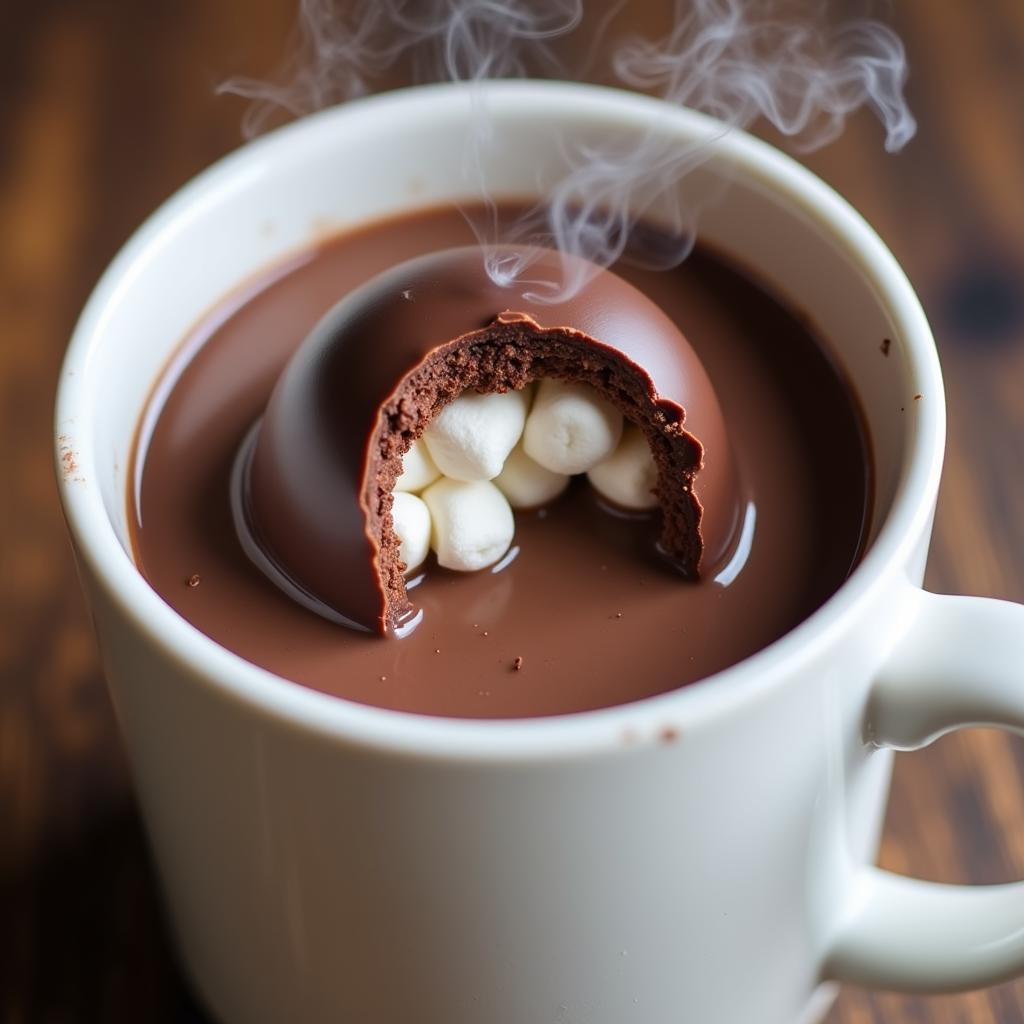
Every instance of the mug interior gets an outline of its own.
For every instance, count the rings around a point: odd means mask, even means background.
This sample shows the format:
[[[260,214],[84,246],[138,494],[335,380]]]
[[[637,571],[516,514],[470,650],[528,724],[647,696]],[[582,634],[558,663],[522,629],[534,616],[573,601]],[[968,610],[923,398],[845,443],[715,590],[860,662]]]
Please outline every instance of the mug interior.
[[[207,171],[157,212],[120,254],[95,292],[72,341],[58,405],[58,432],[75,451],[76,463],[129,560],[126,489],[135,430],[156,386],[169,390],[174,376],[163,372],[189,330],[208,310],[257,272],[329,234],[399,213],[480,196],[466,170],[467,135],[471,131],[470,100],[458,87],[434,87],[386,95],[321,113],[256,141]],[[487,111],[494,127],[495,148],[484,156],[484,173],[493,199],[542,196],[564,173],[568,154],[615,139],[638,143],[652,133],[665,144],[706,147],[707,160],[684,180],[685,201],[700,210],[697,235],[750,270],[813,323],[858,395],[868,427],[876,474],[870,540],[876,539],[918,459],[919,484],[937,476],[943,417],[940,379],[926,323],[901,270],[863,221],[834,193],[796,163],[739,131],[722,137],[719,125],[697,114],[615,91],[566,84],[495,83],[486,88]],[[90,500],[64,486],[68,505]]]

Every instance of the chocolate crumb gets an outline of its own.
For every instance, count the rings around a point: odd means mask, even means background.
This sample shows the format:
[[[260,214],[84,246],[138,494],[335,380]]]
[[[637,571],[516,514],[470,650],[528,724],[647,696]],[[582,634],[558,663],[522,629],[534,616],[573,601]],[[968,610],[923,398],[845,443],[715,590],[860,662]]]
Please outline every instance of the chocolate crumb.
[[[188,587],[193,588],[198,587],[201,581],[201,577],[197,574],[193,574],[187,578],[186,583]]]
[[[513,667],[514,671],[519,671],[522,669],[523,661],[523,656],[516,656],[513,661]]]
[[[889,354],[891,346],[891,339],[885,338],[882,342],[880,348],[883,355],[887,357]]]
[[[664,726],[659,733],[659,737],[663,743],[672,743],[679,739],[680,734],[678,729],[672,726]]]
[[[918,393],[913,396],[915,401],[921,400],[923,398],[922,394]]]

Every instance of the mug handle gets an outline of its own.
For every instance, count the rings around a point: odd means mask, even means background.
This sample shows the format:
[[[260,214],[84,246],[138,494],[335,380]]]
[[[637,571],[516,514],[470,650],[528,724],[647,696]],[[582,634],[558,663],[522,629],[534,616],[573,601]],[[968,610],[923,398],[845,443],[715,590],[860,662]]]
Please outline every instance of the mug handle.
[[[1024,971],[1024,882],[996,885],[952,885],[924,882],[869,866],[862,870],[835,934],[825,965],[825,978],[878,988],[919,993],[947,992],[991,985]],[[909,625],[879,673],[867,709],[866,740],[873,745],[901,750],[919,749],[951,730],[979,726],[993,726],[1024,734],[1024,605],[990,599],[930,594],[908,584]]]

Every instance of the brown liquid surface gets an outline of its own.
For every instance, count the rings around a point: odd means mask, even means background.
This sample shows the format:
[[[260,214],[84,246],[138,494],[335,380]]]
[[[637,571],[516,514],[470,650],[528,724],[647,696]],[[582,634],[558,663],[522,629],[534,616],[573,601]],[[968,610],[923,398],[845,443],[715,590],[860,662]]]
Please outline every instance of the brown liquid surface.
[[[411,635],[395,640],[346,630],[293,603],[246,560],[234,533],[228,484],[239,443],[260,415],[285,361],[320,317],[348,290],[398,262],[422,253],[474,241],[460,213],[438,210],[379,224],[332,241],[264,274],[212,311],[194,330],[156,393],[162,396],[176,377],[153,427],[142,428],[131,495],[134,554],[143,574],[170,605],[207,635],[248,660],[297,683],[359,702],[419,713],[465,717],[522,717],[558,714],[619,704],[671,690],[726,668],[782,636],[814,611],[844,581],[859,552],[869,495],[869,465],[859,419],[849,392],[805,323],[733,268],[700,250],[672,272],[614,269],[647,294],[678,324],[701,358],[718,393],[735,451],[747,513],[746,536],[733,557],[698,583],[684,582],[653,555],[651,519],[617,517],[601,507],[582,480],[545,512],[516,514],[516,535],[511,555],[494,570],[462,575],[431,566],[411,594],[424,619]]]

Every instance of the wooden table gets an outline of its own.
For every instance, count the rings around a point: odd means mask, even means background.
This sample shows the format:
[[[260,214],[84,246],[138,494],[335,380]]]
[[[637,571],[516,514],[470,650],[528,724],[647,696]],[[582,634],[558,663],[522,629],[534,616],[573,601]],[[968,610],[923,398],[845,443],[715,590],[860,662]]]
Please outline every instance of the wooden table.
[[[169,949],[126,769],[51,481],[51,403],[61,354],[78,311],[102,268],[141,219],[182,182],[239,142],[240,102],[214,98],[213,85],[233,72],[267,74],[278,60],[294,14],[291,0],[254,5],[238,0],[38,0],[0,6],[0,464],[3,468],[0,619],[0,1023],[204,1021],[183,991]],[[937,334],[946,373],[951,433],[927,584],[935,590],[1024,599],[1024,24],[1020,0],[903,0],[891,14],[908,47],[913,71],[909,94],[921,127],[917,139],[898,157],[884,155],[878,126],[867,116],[856,117],[841,140],[806,161],[859,207],[886,239],[918,288]],[[882,857],[884,866],[939,881],[992,882],[1024,877],[1024,746],[1003,735],[978,730],[944,739],[926,752],[899,757]],[[844,990],[830,1023],[1024,1023],[1024,982],[966,996],[918,999]]]

